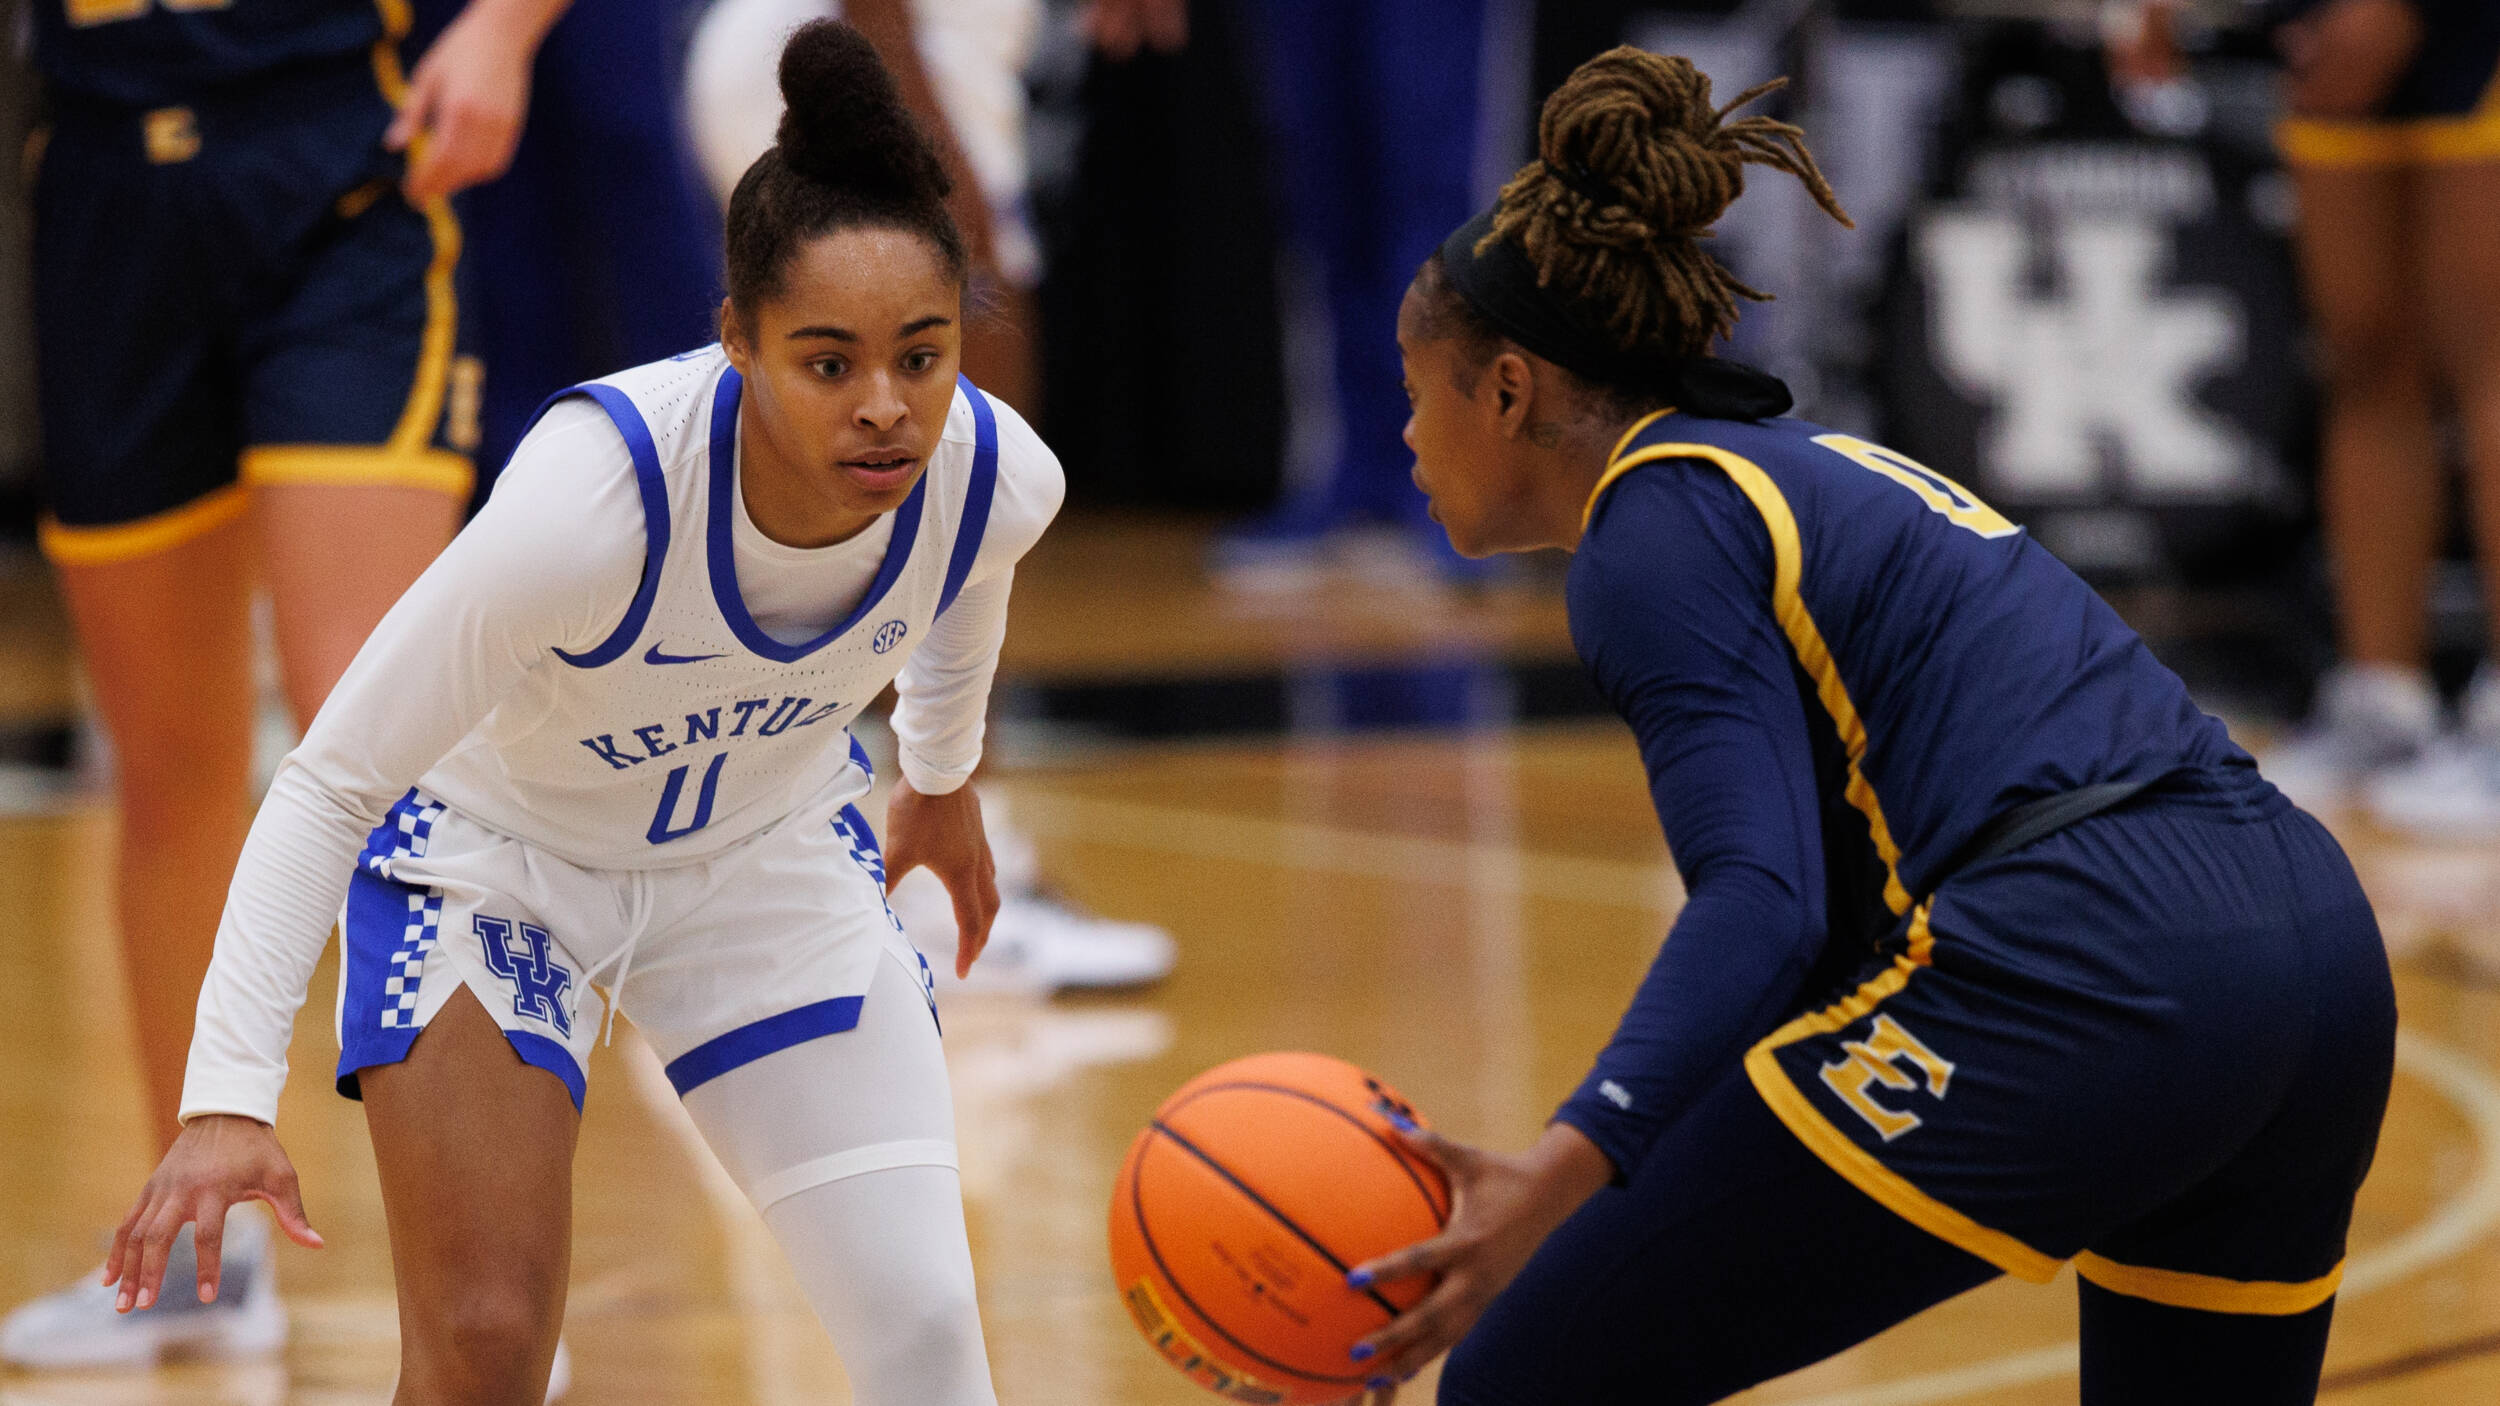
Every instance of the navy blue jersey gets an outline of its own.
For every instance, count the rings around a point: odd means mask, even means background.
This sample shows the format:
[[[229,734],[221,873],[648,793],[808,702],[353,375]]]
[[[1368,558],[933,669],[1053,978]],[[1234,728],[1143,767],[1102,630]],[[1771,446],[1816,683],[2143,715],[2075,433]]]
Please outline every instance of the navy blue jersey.
[[[405,0],[95,0],[33,0],[35,65],[59,96],[150,109],[192,102],[266,74],[361,55],[408,28]]]
[[[2255,782],[2253,763],[2092,590],[2024,532],[1945,478],[1867,441],[1792,419],[1754,423],[1666,413],[1642,422],[1623,440],[1595,494],[1567,587],[1573,638],[1597,685],[1635,730],[1688,903],[1612,1044],[1563,1112],[1630,1175],[1656,1133],[1753,1041],[1863,962],[1988,820],[2021,802],[2095,783],[2205,773]]]

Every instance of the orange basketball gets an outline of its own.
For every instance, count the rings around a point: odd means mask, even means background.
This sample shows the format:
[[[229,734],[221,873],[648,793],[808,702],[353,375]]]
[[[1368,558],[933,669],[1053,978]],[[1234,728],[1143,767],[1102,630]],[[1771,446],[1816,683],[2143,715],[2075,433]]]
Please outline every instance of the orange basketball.
[[[1370,1373],[1349,1357],[1349,1348],[1422,1298],[1431,1284],[1422,1278],[1356,1291],[1344,1282],[1353,1266],[1436,1233],[1449,1217],[1449,1191],[1439,1171],[1396,1144],[1385,1112],[1391,1108],[1422,1122],[1396,1091],[1354,1065],[1320,1054],[1277,1052],[1231,1061],[1194,1078],[1164,1102],[1129,1151],[1115,1184],[1110,1215],[1110,1254],[1119,1292],[1149,1344],[1194,1381],[1234,1400],[1256,1403],[1320,1403],[1355,1394]]]

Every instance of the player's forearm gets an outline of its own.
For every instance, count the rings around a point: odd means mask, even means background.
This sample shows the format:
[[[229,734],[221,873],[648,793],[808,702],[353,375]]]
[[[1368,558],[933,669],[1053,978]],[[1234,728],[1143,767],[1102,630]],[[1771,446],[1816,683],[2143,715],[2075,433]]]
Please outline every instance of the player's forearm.
[[[533,50],[568,8],[571,0],[469,0],[460,13],[459,21],[487,27],[506,40]]]
[[[342,902],[365,836],[377,819],[313,780],[304,767],[290,760],[275,778],[239,859],[200,1000],[180,1111],[183,1120],[210,1113],[230,1113],[274,1123],[294,1020]]]
[[[897,679],[898,698],[893,720],[902,772],[914,789],[926,795],[942,795],[962,785],[978,767],[982,753],[988,699],[1004,635],[1013,572],[1011,567],[965,589],[931,628],[929,637]]]

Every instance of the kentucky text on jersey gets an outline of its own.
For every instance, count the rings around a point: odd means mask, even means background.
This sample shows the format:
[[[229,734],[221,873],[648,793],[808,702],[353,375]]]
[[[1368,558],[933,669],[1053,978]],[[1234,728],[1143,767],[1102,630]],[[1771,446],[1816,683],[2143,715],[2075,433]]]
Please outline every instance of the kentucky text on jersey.
[[[817,700],[804,696],[785,695],[776,700],[769,698],[746,699],[684,715],[684,731],[680,741],[667,740],[676,724],[662,722],[621,730],[644,749],[640,754],[623,749],[612,732],[580,739],[580,744],[615,770],[623,770],[687,747],[719,739],[734,739],[746,736],[752,723],[756,737],[773,737],[794,727],[805,727],[834,717],[851,705],[835,699],[809,709]],[[725,710],[732,725],[723,732]]]

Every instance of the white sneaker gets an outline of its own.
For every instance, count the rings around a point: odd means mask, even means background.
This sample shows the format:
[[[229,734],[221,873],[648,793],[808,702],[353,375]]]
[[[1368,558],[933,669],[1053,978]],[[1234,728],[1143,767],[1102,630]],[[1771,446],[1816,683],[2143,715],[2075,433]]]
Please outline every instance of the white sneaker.
[[[2415,762],[2438,734],[2439,701],[2424,672],[2380,664],[2344,664],[2336,666],[2321,682],[2309,725],[2293,740],[2261,760],[2262,773],[2295,802],[2312,811],[2330,811],[2351,804],[2364,784],[2375,774]]]
[[[144,1368],[170,1357],[206,1357],[232,1360],[272,1356],[284,1349],[288,1334],[287,1314],[277,1292],[265,1217],[251,1212],[229,1216],[223,1250],[219,1296],[213,1304],[199,1304],[195,1289],[196,1267],[192,1227],[184,1227],[170,1253],[158,1302],[147,1310],[116,1314],[117,1288],[95,1282],[98,1276],[21,1306],[0,1322],[0,1361],[25,1369]]]
[[[2500,837],[2500,742],[2461,736],[2439,741],[2410,763],[2372,777],[2365,790],[2371,818],[2383,825],[2421,839],[2436,841],[2482,841]]]
[[[907,935],[925,955],[941,989],[975,992],[1018,992],[1047,995],[1076,990],[1121,990],[1153,984],[1169,974],[1176,962],[1176,944],[1166,931],[1152,924],[1119,921],[1085,913],[1034,892],[1003,894],[988,943],[968,979],[954,977],[957,929],[950,900],[941,882],[923,869],[906,876],[889,899]]]
[[[2370,781],[2366,794],[2372,817],[2382,824],[2425,840],[2478,841],[2500,837],[2500,673],[2487,663],[2478,670],[2461,705],[2459,732],[2423,750],[2413,762],[2383,772]]]

